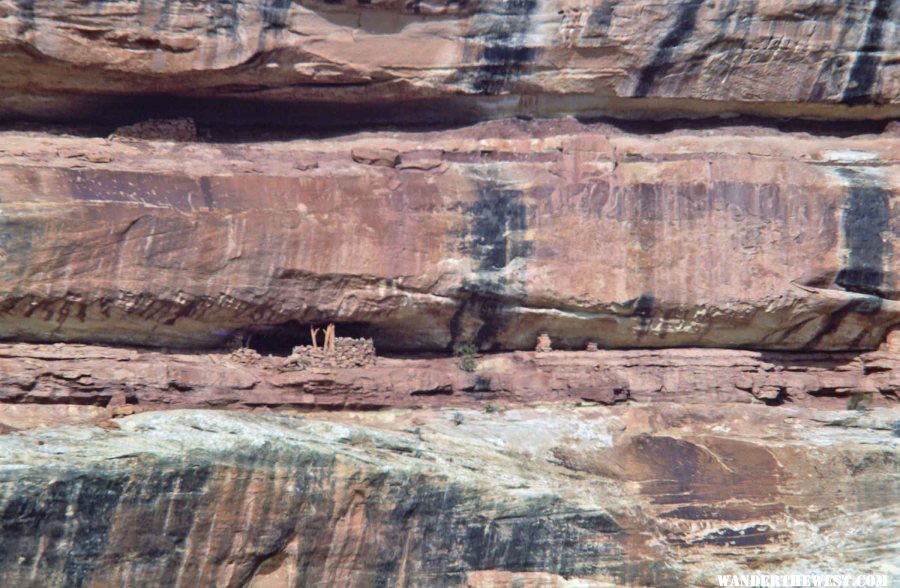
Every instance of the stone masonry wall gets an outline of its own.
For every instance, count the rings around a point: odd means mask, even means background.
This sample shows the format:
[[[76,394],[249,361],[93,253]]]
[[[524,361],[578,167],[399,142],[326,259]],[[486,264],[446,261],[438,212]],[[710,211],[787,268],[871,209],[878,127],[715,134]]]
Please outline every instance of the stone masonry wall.
[[[293,351],[284,364],[284,368],[289,370],[306,369],[310,367],[348,368],[374,365],[376,354],[373,339],[360,339],[345,337],[336,337],[334,341],[335,345],[335,352],[330,352],[322,347],[314,347],[306,345],[294,347]]]

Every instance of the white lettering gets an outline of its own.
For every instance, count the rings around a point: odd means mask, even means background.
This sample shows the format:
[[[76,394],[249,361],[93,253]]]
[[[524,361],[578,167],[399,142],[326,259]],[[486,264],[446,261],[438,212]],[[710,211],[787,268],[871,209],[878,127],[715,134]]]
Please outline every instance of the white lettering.
[[[733,588],[754,588],[758,587],[767,588],[789,588],[799,587],[822,588],[852,587],[867,588],[886,588],[891,585],[887,574],[862,574],[854,576],[846,574],[793,574],[789,575],[767,574],[733,575],[716,575],[719,587]]]

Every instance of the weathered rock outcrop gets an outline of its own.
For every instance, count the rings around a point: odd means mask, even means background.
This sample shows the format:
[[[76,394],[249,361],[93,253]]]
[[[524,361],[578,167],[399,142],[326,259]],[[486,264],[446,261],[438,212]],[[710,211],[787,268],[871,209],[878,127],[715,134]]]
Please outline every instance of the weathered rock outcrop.
[[[279,123],[340,125],[352,120],[442,120],[515,114],[598,113],[637,114],[718,114],[729,112],[836,118],[891,117],[900,113],[900,4],[890,1],[781,0],[712,2],[685,0],[666,2],[591,0],[366,1],[268,0],[198,2],[191,0],[142,1],[8,0],[0,4],[0,115],[75,118],[134,117],[138,110],[190,114],[216,120],[294,114],[303,118],[280,117]],[[164,94],[170,99],[127,100]],[[217,103],[185,102],[190,99],[213,98]],[[253,108],[254,101],[269,101],[267,108]]]
[[[827,412],[711,408],[702,415],[672,406],[575,410],[539,409],[490,414],[475,412],[394,414],[388,419],[344,415],[339,421],[201,411],[158,412],[125,418],[113,429],[71,427],[0,436],[0,582],[5,586],[220,586],[224,587],[345,586],[715,586],[716,575],[756,571],[791,573],[803,569],[865,573],[890,573],[897,512],[897,462],[890,422],[878,411],[849,419]]]
[[[716,586],[716,575],[745,572],[887,574],[897,571],[900,297],[900,2],[889,0],[434,0],[0,0],[0,303],[0,587],[469,587]],[[310,326],[330,324],[327,351],[310,349]]]
[[[121,142],[20,132],[3,134],[0,161],[0,337],[29,340],[92,341],[148,345],[213,346],[243,330],[288,323],[301,335],[307,322],[337,321],[339,334],[373,335],[379,349],[440,350],[470,339],[483,349],[532,349],[539,332],[549,332],[556,347],[582,349],[589,339],[609,348],[690,346],[838,350],[875,348],[900,321],[898,286],[900,147],[895,126],[883,134],[838,138],[740,126],[639,136],[601,123],[504,121],[452,131],[409,133],[363,133],[339,138],[235,145],[220,143]],[[360,150],[393,152],[391,166],[360,159]]]
[[[236,354],[181,354],[75,345],[15,345],[0,345],[0,405],[70,405],[112,407],[127,404],[139,411],[186,407],[244,409],[377,409],[461,406],[465,407],[508,406],[546,402],[582,403],[675,402],[683,404],[736,403],[843,408],[858,401],[860,407],[895,406],[900,394],[900,351],[888,348],[864,354],[783,353],[696,349],[534,353],[530,352],[503,353],[472,358],[472,372],[461,370],[459,360],[450,358],[406,359],[379,358],[374,365],[283,371],[284,357],[258,357],[251,362]],[[100,421],[110,414],[92,413]]]

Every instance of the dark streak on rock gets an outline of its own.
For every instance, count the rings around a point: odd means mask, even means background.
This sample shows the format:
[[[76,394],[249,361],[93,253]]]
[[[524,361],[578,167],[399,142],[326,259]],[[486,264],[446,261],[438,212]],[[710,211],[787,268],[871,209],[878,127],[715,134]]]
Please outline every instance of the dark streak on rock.
[[[388,514],[386,522],[390,527],[413,535],[416,540],[409,542],[409,555],[400,556],[406,538],[393,543],[385,542],[374,559],[382,563],[373,585],[392,586],[403,572],[397,564],[406,560],[427,562],[424,567],[441,578],[441,586],[463,585],[464,573],[472,570],[543,571],[570,576],[589,575],[596,572],[605,547],[594,538],[599,534],[614,533],[622,530],[617,522],[604,512],[561,510],[561,505],[551,497],[538,497],[528,500],[525,507],[510,508],[502,504],[481,503],[478,513],[469,514],[469,506],[480,499],[469,489],[452,483],[443,488],[436,487],[423,476],[408,480],[403,495],[384,484],[382,503],[396,505]],[[560,553],[570,554],[559,558]]]
[[[463,251],[479,262],[479,270],[487,272],[501,270],[512,260],[529,253],[531,246],[530,242],[511,239],[511,233],[525,231],[527,210],[522,198],[522,190],[499,189],[490,182],[478,185],[478,200],[465,212],[472,221],[469,239],[463,244]]]
[[[527,210],[521,190],[512,190],[499,187],[495,181],[481,181],[477,187],[477,201],[465,210],[465,215],[470,221],[466,231],[460,235],[462,252],[478,263],[478,272],[473,279],[467,280],[461,288],[462,302],[450,322],[451,346],[461,343],[464,336],[464,322],[467,315],[477,317],[480,326],[474,336],[474,342],[480,349],[491,348],[505,320],[504,315],[510,299],[522,295],[511,291],[506,279],[496,273],[502,270],[514,259],[531,255],[532,243],[517,237],[527,226]]]
[[[769,525],[759,524],[751,527],[740,529],[723,528],[712,532],[699,539],[691,541],[672,541],[677,545],[685,546],[700,545],[706,545],[726,547],[750,547],[764,545],[773,542],[778,536]]]
[[[649,93],[657,79],[664,74],[671,66],[671,59],[674,49],[686,40],[693,32],[696,26],[697,14],[704,0],[688,0],[679,4],[679,12],[671,29],[659,45],[651,63],[641,71],[638,83],[634,92],[634,97],[646,97]]]
[[[26,260],[32,249],[36,239],[40,244],[41,232],[38,226],[32,221],[22,221],[0,214],[0,279],[11,281],[22,278],[28,269],[29,265]]]
[[[605,36],[611,24],[615,7],[617,2],[613,0],[605,0],[597,9],[593,10],[586,24],[583,36],[587,38]]]
[[[534,59],[535,49],[524,45],[524,38],[530,26],[531,16],[537,5],[537,0],[501,0],[496,13],[488,12],[479,15],[473,27],[485,26],[487,30],[482,37],[484,47],[472,87],[480,94],[493,95],[501,93],[526,70],[528,63]]]
[[[62,571],[63,586],[88,586],[92,572],[101,562],[106,549],[114,514],[126,486],[127,479],[116,476],[95,476],[62,479],[45,486],[32,486],[27,490],[23,489],[8,501],[0,519],[0,569],[13,569],[19,566],[29,568],[35,564],[33,558],[40,556],[41,577],[47,578],[50,570]],[[73,512],[67,513],[70,504]]]
[[[812,317],[806,318],[787,328],[778,336],[778,342],[782,343],[798,332],[804,327],[818,318],[816,315]]]
[[[293,0],[262,0],[259,5],[259,10],[263,26],[260,28],[257,41],[258,53],[255,59],[270,58],[271,56],[264,52],[266,37],[273,32],[277,34],[288,28],[289,24],[288,16]]]
[[[842,96],[842,102],[848,104],[862,104],[874,102],[871,92],[876,80],[881,60],[879,53],[882,49],[882,45],[884,30],[884,24],[888,22],[893,0],[876,0],[866,26],[866,30],[863,44],[858,50],[858,54],[849,75],[848,82]]]
[[[239,36],[238,30],[239,26],[238,6],[241,0],[212,0],[211,7],[213,14],[211,20],[214,25],[207,30],[208,36],[215,36],[220,30],[224,31],[236,40]]]
[[[15,0],[14,4],[16,9],[16,19],[20,22],[19,27],[16,34],[23,35],[35,29],[35,0]]]
[[[842,230],[844,242],[848,252],[846,266],[840,270],[835,279],[836,284],[847,290],[880,296],[889,297],[882,289],[885,281],[884,267],[890,256],[890,245],[882,239],[882,234],[890,230],[889,190],[883,188],[875,177],[849,169],[841,169],[837,172],[851,184],[842,217]]]
[[[266,0],[261,3],[260,8],[261,15],[266,28],[279,29],[286,28],[288,21],[287,17],[293,0]]]
[[[256,493],[254,516],[246,520],[248,534],[258,538],[253,547],[253,561],[239,561],[234,570],[234,586],[246,586],[264,561],[279,552],[294,537],[311,537],[308,548],[296,554],[297,586],[323,583],[321,553],[336,540],[329,515],[336,511],[335,497],[364,485],[368,492],[340,506],[348,511],[358,505],[367,533],[360,543],[361,556],[371,564],[370,586],[391,586],[410,573],[399,566],[406,562],[422,562],[418,571],[428,577],[443,578],[441,585],[462,585],[463,573],[475,570],[537,571],[580,576],[596,574],[610,545],[603,536],[623,531],[618,522],[603,511],[579,509],[553,495],[539,495],[512,501],[497,501],[485,496],[479,489],[421,474],[399,477],[390,470],[362,467],[348,480],[336,477],[334,456],[268,444],[231,455],[226,461],[215,455],[213,461],[193,459],[174,463],[142,461],[123,466],[124,471],[100,470],[46,485],[20,483],[11,497],[0,497],[3,515],[0,522],[0,571],[17,570],[39,565],[43,581],[68,587],[100,584],[119,574],[115,568],[147,566],[146,584],[174,586],[189,551],[185,547],[189,540],[206,540],[212,553],[226,546],[210,534],[217,512],[200,507],[225,500],[224,507],[245,496],[253,481],[278,477],[295,482]],[[128,535],[109,541],[113,520],[128,529]],[[377,537],[397,533],[399,541],[378,541]],[[76,507],[74,516],[66,514],[69,505]],[[404,540],[409,533],[415,541]]]
[[[159,18],[156,24],[154,25],[153,30],[157,32],[167,29],[170,24],[172,13],[172,3],[178,0],[163,0],[163,4],[159,14]]]
[[[815,81],[810,92],[810,100],[819,101],[833,95],[843,93],[840,87],[834,87],[839,79],[843,77],[843,72],[851,59],[842,51],[823,60]],[[859,21],[858,16],[859,10],[851,6],[845,6],[845,16],[841,22],[836,38],[835,47],[846,47],[846,39],[849,33],[855,30]],[[834,18],[830,14],[824,18]],[[845,85],[840,82],[840,86]]]
[[[656,306],[656,301],[653,295],[644,293],[637,298],[626,303],[633,306],[633,316],[638,317],[639,323],[639,337],[648,334],[654,309]]]
[[[467,342],[468,337],[464,325],[466,319],[471,317],[477,319],[479,327],[470,340],[480,349],[492,349],[496,347],[495,339],[502,329],[508,318],[505,313],[511,301],[495,293],[479,289],[480,284],[468,283],[462,287],[461,292],[463,299],[450,321],[451,349],[458,344]],[[488,287],[499,287],[499,282],[488,285]]]
[[[828,335],[836,331],[840,326],[844,319],[852,313],[857,313],[865,315],[873,315],[877,314],[881,311],[882,299],[874,296],[861,296],[851,300],[826,317],[822,324],[804,347],[810,349],[817,347],[822,340]]]

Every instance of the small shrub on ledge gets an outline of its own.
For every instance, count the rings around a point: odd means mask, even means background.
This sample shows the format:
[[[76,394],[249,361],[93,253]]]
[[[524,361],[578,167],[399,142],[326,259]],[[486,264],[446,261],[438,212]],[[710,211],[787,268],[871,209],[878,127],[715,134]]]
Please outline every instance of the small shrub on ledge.
[[[457,358],[457,365],[459,369],[465,372],[471,373],[475,371],[477,367],[477,363],[475,359],[477,352],[476,346],[470,342],[465,342],[454,347],[454,354]]]

